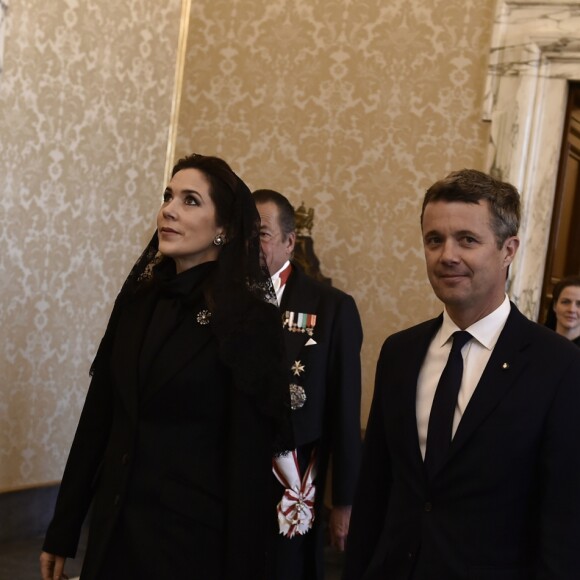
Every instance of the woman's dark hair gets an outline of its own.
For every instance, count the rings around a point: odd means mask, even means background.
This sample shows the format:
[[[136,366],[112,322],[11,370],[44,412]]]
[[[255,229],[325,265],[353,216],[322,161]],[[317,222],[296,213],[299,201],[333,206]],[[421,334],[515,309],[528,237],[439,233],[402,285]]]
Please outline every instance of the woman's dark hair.
[[[554,308],[562,292],[566,287],[573,286],[580,287],[580,276],[568,276],[556,283],[553,289],[552,295],[552,299],[550,302],[546,316],[545,325],[549,328],[555,330],[557,325],[557,319]]]
[[[572,286],[576,286],[580,287],[580,276],[571,276],[564,278],[557,283],[554,287],[553,292],[553,298],[555,304],[557,302],[562,291],[567,287]]]
[[[208,291],[209,304],[218,316],[223,312],[227,316],[231,316],[232,310],[240,312],[240,306],[230,302],[247,296],[248,291],[258,298],[275,302],[269,292],[270,279],[261,256],[260,236],[260,218],[249,189],[224,160],[213,156],[206,156],[195,153],[179,160],[173,168],[172,177],[180,171],[187,169],[196,169],[203,173],[210,185],[209,192],[216,209],[216,224],[225,228],[226,241],[218,256],[218,266]],[[237,290],[232,297],[233,286]]]
[[[171,174],[171,178],[180,171],[187,169],[196,169],[202,172],[208,181],[210,186],[210,196],[216,208],[216,222],[218,226],[226,227],[226,235],[228,235],[227,228],[232,220],[232,216],[236,193],[240,181],[231,168],[223,159],[211,156],[206,156],[195,153],[186,157],[180,159],[173,168]]]
[[[173,169],[172,176],[184,169],[197,169],[205,175],[210,185],[210,195],[216,208],[216,223],[225,229],[226,241],[220,249],[215,267],[206,281],[204,291],[206,302],[211,312],[211,328],[217,339],[222,360],[231,370],[235,387],[254,398],[258,407],[275,421],[277,437],[274,444],[275,450],[281,451],[293,448],[291,425],[289,415],[289,393],[286,374],[282,327],[268,270],[262,255],[260,241],[260,218],[249,189],[224,160],[216,157],[193,154],[179,160]],[[156,283],[156,272],[168,264],[170,258],[159,255],[157,231],[130,272],[117,298],[110,320],[91,369],[92,375],[106,365],[121,307],[146,285]]]

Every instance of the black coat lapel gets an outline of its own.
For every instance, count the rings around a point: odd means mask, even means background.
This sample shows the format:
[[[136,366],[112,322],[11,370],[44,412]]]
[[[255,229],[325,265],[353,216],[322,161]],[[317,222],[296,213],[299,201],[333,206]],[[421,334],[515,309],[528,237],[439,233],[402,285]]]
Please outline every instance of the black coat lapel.
[[[204,306],[201,300],[187,308],[191,312],[185,314],[175,330],[170,336],[150,365],[147,376],[140,380],[139,375],[141,347],[158,297],[158,290],[153,288],[143,292],[123,308],[118,325],[112,359],[112,372],[122,398],[131,415],[136,418],[139,401],[144,401],[160,388],[185,366],[212,337],[211,325],[202,325],[197,322],[196,316]]]
[[[478,427],[500,402],[528,363],[528,359],[523,352],[529,344],[525,327],[529,322],[512,304],[511,311],[480,380],[467,406],[452,442],[448,459],[452,458],[466,443]]]
[[[132,417],[136,419],[138,403],[138,380],[139,358],[142,342],[159,292],[152,288],[145,291],[125,305],[120,315],[111,361],[113,377],[126,406]]]
[[[191,361],[202,348],[210,341],[213,336],[211,329],[211,317],[209,325],[200,324],[197,320],[197,314],[206,307],[201,300],[194,305],[184,306],[185,312],[179,324],[167,339],[150,365],[148,374],[143,380],[141,399],[144,402],[168,382]]]

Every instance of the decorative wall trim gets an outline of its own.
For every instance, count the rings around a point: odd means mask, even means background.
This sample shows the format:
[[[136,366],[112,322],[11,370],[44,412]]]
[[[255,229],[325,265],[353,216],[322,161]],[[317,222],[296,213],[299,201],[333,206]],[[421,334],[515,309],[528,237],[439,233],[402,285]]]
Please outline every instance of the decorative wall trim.
[[[8,0],[0,0],[0,82],[2,78],[3,66],[4,45],[5,31],[8,12]]]
[[[580,2],[529,2],[499,0],[492,38],[483,119],[491,123],[490,137],[486,167],[490,173],[515,185],[522,194],[522,221],[520,230],[521,246],[510,272],[508,287],[510,296],[526,316],[535,320],[538,316],[551,221],[566,108],[569,80],[580,80]]]
[[[188,38],[191,7],[191,0],[182,0],[176,63],[175,76],[172,102],[172,106],[167,144],[164,186],[169,182],[172,169],[175,163],[175,154],[181,98],[183,87],[183,82]]]

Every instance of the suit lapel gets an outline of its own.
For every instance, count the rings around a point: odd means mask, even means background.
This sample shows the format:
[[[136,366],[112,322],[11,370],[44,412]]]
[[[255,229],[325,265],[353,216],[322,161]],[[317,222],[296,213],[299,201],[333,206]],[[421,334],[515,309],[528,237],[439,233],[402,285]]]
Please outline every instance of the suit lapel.
[[[423,473],[423,459],[420,446],[417,422],[416,403],[418,378],[428,349],[434,335],[442,324],[443,315],[425,323],[418,336],[411,338],[406,357],[401,362],[399,369],[400,376],[399,380],[401,385],[411,385],[400,390],[404,399],[402,407],[406,414],[402,422],[406,429],[403,435],[403,445],[409,444],[408,451],[415,468]]]
[[[496,407],[514,383],[517,378],[528,363],[528,359],[523,352],[529,344],[529,339],[525,338],[526,334],[525,326],[531,323],[512,305],[512,309],[479,382],[467,406],[452,442],[447,460],[451,459],[467,442],[477,428]]]

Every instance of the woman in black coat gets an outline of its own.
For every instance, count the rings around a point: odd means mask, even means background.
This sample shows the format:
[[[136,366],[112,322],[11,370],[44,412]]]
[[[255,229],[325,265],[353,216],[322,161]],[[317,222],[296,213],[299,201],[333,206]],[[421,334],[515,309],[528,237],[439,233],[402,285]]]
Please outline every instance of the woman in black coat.
[[[184,578],[209,580],[260,579],[268,573],[268,540],[273,520],[271,460],[272,454],[292,447],[283,356],[281,327],[268,275],[259,258],[259,217],[247,187],[222,159],[194,154],[179,161],[165,190],[154,237],[131,272],[120,293],[91,370],[92,379],[62,481],[54,516],[46,535],[41,558],[42,580],[64,577],[64,560],[75,555],[83,522],[92,502],[88,544],[82,571],[83,580]]]

